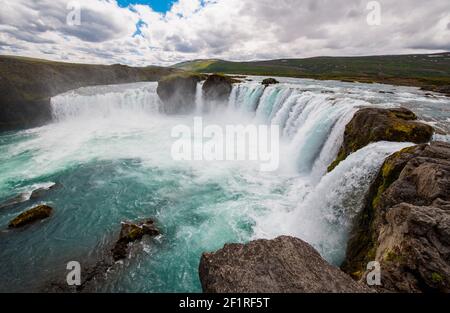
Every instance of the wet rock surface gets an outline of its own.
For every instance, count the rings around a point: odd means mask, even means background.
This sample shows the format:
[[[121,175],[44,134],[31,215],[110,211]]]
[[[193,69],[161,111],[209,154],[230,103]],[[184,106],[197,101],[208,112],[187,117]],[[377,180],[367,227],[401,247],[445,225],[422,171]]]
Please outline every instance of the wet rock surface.
[[[220,101],[224,102],[229,100],[228,99],[232,90],[232,84],[237,81],[230,77],[222,75],[215,74],[209,75],[202,87],[204,99],[207,101]]]
[[[8,226],[10,228],[19,228],[33,223],[40,220],[50,217],[51,214],[53,210],[50,206],[44,205],[40,205],[33,208],[22,213],[15,218],[11,221],[10,222]]]
[[[267,78],[262,81],[262,85],[266,86],[266,87],[270,85],[277,84],[279,84],[279,81],[275,80],[277,79],[271,78]]]
[[[187,114],[193,112],[195,109],[195,102],[197,86],[198,82],[206,78],[202,75],[196,74],[180,74],[178,75],[172,75],[165,77],[158,82],[157,93],[163,104],[162,111],[166,114]]]
[[[342,267],[348,273],[357,279],[364,279],[366,274],[365,265],[372,260],[380,262],[382,273],[382,285],[378,290],[398,292],[450,292],[450,143],[434,142],[429,145],[425,144],[407,148],[390,156],[384,163],[366,198],[366,204],[356,222],[348,245],[346,259]]]
[[[137,241],[143,238],[144,235],[155,236],[159,235],[160,233],[156,227],[153,220],[149,219],[147,220],[135,223],[129,222],[122,222],[120,235],[118,240],[112,250],[113,257],[114,261],[117,261],[126,258],[128,251],[128,244]]]
[[[327,263],[313,247],[298,238],[283,236],[272,240],[258,240],[245,244],[228,244],[216,252],[212,253],[204,253],[201,258],[199,269],[199,273],[203,291],[210,293],[294,293],[299,292],[303,293],[354,292],[371,292],[369,288],[362,284],[357,282],[337,268]]]
[[[362,108],[356,112],[351,121],[347,124],[344,136],[344,140],[337,157],[335,161],[329,166],[328,171],[332,170],[350,154],[373,142],[381,141],[410,142],[418,144],[429,142],[433,135],[434,131],[433,127],[421,122],[417,121],[417,116],[411,111],[405,108],[386,109],[380,108]]]

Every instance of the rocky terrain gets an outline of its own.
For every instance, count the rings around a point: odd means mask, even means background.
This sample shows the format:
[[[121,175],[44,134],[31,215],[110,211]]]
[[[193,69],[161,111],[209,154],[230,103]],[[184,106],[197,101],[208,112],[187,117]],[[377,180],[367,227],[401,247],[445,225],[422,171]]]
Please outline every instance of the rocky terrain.
[[[347,256],[342,268],[357,279],[364,279],[366,262],[373,260],[380,262],[382,270],[382,285],[378,288],[383,291],[408,292],[430,292],[435,291],[450,292],[450,144],[437,142],[407,148],[394,154],[385,161],[370,189],[366,199],[366,204],[354,226],[353,233],[348,245]]]
[[[204,98],[207,101],[216,101],[223,102],[228,101],[228,99],[232,90],[232,84],[239,81],[224,75],[212,74],[214,75],[209,75],[202,87]]]
[[[347,124],[344,135],[344,140],[337,157],[335,161],[329,166],[328,171],[332,170],[343,160],[350,154],[373,142],[382,141],[425,143],[430,141],[433,135],[434,131],[432,127],[426,124],[417,121],[417,116],[411,111],[405,108],[384,109],[382,108],[362,108],[356,112],[351,121]]]
[[[161,79],[158,83],[157,93],[163,103],[162,110],[165,114],[186,114],[194,112],[196,103],[197,84],[204,80],[202,90],[203,98],[207,104],[210,102],[223,102],[227,101],[232,90],[232,84],[239,81],[231,77],[217,74],[207,75],[201,75],[193,73],[182,73],[180,74],[170,75]]]
[[[272,240],[258,240],[245,244],[228,244],[218,251],[213,253],[204,253],[201,258],[199,269],[199,273],[203,291],[209,293],[349,293],[370,292],[371,290],[363,284],[357,282],[337,268],[327,263],[313,247],[298,238],[283,236]]]
[[[11,130],[39,126],[51,120],[50,97],[74,89],[87,86],[98,85],[126,83],[145,81],[157,81],[164,76],[180,71],[174,69],[158,67],[135,68],[122,65],[94,65],[54,62],[28,58],[4,56],[0,56],[0,131]]]
[[[163,103],[162,110],[165,114],[187,114],[193,112],[195,108],[195,102],[197,83],[207,78],[203,75],[184,73],[182,74],[174,74],[163,78],[158,82],[157,93]]]
[[[378,292],[450,292],[450,144],[441,142],[420,144],[400,151],[387,158],[367,193],[364,208],[356,218],[348,245],[346,257],[341,269],[360,283],[356,285],[338,270],[325,262],[313,248],[299,239],[287,237],[281,237],[271,241],[257,240],[246,245],[230,244],[215,253],[205,253],[201,259],[199,272],[203,290],[209,292],[362,292],[369,290],[364,285],[368,272],[367,265],[376,260],[381,266],[381,285],[375,287]],[[427,142],[431,139],[433,128],[416,120],[416,116],[407,109],[385,109],[365,108],[359,110],[347,126],[343,145],[332,169],[349,154],[372,142],[382,140],[390,141]]]

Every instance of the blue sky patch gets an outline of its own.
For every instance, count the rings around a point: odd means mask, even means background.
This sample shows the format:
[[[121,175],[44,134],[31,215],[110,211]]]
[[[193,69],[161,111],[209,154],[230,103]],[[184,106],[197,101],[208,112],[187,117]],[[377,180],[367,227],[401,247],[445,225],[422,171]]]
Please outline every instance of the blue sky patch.
[[[131,4],[139,4],[146,5],[150,6],[153,10],[158,12],[165,13],[170,10],[173,4],[174,3],[178,1],[176,0],[117,0],[118,4],[122,7],[126,7]]]

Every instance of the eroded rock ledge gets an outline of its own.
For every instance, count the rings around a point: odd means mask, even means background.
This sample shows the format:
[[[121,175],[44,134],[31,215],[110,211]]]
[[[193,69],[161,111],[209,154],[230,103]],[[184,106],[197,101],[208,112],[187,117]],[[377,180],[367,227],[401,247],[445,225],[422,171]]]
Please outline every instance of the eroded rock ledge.
[[[450,143],[434,142],[429,145],[425,144],[407,148],[390,156],[384,163],[368,193],[365,206],[356,222],[348,245],[347,256],[342,269],[357,279],[364,279],[366,262],[375,260],[380,262],[382,273],[382,285],[378,290],[394,292],[450,292]]]
[[[245,244],[228,244],[216,252],[212,253],[204,253],[201,258],[199,269],[199,273],[203,291],[210,293],[333,293],[371,292],[371,290],[361,283],[357,282],[337,268],[327,263],[315,249],[305,242],[296,238],[284,236],[271,240],[258,240]]]
[[[407,142],[412,142],[418,144],[429,142],[431,140],[434,130],[431,126],[417,121],[417,116],[411,111],[405,108],[395,108],[391,109],[375,108],[362,108],[356,112],[351,121],[347,124],[344,135],[344,140],[337,157],[335,161],[329,166],[328,171],[331,171],[350,154],[373,142],[382,141]]]

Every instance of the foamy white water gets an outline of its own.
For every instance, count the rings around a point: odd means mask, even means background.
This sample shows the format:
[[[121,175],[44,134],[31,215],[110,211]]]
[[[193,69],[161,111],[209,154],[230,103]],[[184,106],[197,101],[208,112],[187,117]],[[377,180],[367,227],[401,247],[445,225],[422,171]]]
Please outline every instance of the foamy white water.
[[[82,88],[54,97],[52,103],[54,123],[37,128],[0,137],[0,198],[9,198],[19,191],[32,190],[36,184],[55,182],[62,185],[40,201],[52,203],[58,213],[41,228],[22,233],[3,241],[0,256],[5,264],[0,273],[12,282],[10,288],[20,290],[26,281],[35,281],[36,287],[49,277],[35,272],[35,268],[59,268],[66,258],[86,260],[94,259],[107,249],[122,220],[154,217],[158,222],[164,235],[156,241],[145,242],[135,257],[128,260],[95,289],[103,291],[200,291],[197,270],[200,253],[217,249],[227,242],[243,242],[257,238],[272,238],[282,234],[297,236],[311,243],[328,260],[337,265],[342,261],[351,221],[361,207],[361,202],[370,182],[386,156],[410,144],[404,143],[374,143],[351,155],[332,172],[326,175],[326,168],[334,159],[342,142],[345,126],[360,106],[409,106],[422,118],[444,129],[449,125],[448,116],[438,110],[449,104],[447,99],[440,97],[429,99],[416,89],[379,85],[352,84],[294,79],[279,79],[283,83],[264,88],[256,77],[254,81],[235,85],[225,107],[218,106],[206,113],[200,83],[197,89],[196,112],[188,116],[167,116],[159,113],[160,102],[156,94],[156,83],[146,83]],[[194,116],[203,114],[204,123],[224,126],[230,124],[279,124],[281,136],[280,169],[273,173],[262,173],[255,162],[173,162],[170,153],[172,142],[171,129],[178,124],[192,125]],[[0,223],[4,225],[21,210],[33,203],[0,214]],[[395,94],[379,93],[388,90]],[[18,243],[23,249],[17,251]],[[27,263],[31,258],[33,265]]]

